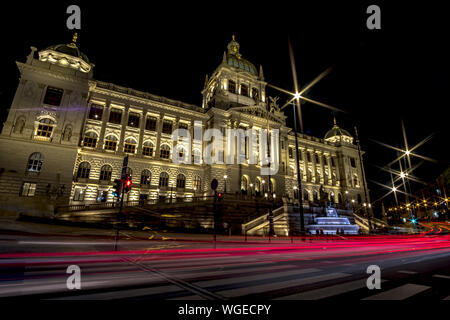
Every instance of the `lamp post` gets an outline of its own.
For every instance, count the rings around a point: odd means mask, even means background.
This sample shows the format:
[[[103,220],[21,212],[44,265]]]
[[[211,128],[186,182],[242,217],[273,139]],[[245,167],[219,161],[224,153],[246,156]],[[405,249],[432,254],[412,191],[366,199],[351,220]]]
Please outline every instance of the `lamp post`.
[[[228,176],[226,175],[224,175],[223,179],[224,177],[224,193],[226,193],[227,192],[226,188],[226,184]]]
[[[249,187],[250,185],[250,194],[252,198],[253,196],[253,183],[250,183]]]

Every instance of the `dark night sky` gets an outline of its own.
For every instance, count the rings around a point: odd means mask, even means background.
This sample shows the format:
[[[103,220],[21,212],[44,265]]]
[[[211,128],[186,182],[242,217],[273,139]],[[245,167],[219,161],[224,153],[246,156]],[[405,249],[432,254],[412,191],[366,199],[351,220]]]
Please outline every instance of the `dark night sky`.
[[[310,1],[315,5],[308,5],[277,1],[270,5],[256,2],[223,1],[214,5],[212,1],[205,3],[164,1],[159,7],[153,0],[147,7],[140,2],[103,3],[94,7],[91,2],[59,1],[52,4],[15,4],[2,11],[0,22],[2,49],[0,88],[1,118],[5,119],[17,85],[19,74],[14,61],[25,61],[32,45],[40,49],[54,44],[71,42],[72,32],[66,29],[66,7],[71,4],[79,4],[82,11],[82,27],[78,40],[79,46],[95,65],[94,77],[99,80],[110,82],[197,105],[201,104],[201,91],[206,73],[210,74],[219,64],[233,33],[240,44],[243,57],[251,61],[258,68],[262,63],[266,81],[289,90],[293,88],[287,40],[290,33],[293,43],[300,86],[304,86],[322,71],[331,66],[334,70],[312,90],[307,93],[309,97],[335,106],[350,113],[336,115],[339,125],[352,133],[355,125],[359,127],[362,147],[365,152],[367,178],[386,183],[389,177],[370,165],[385,165],[396,156],[395,152],[376,145],[369,138],[400,146],[402,142],[400,119],[404,119],[410,145],[414,145],[431,133],[435,133],[433,140],[416,151],[438,160],[438,164],[424,163],[415,174],[425,181],[435,179],[448,165],[448,100],[446,95],[450,90],[449,30],[445,8],[430,2],[417,6],[410,2],[398,3],[396,7],[381,1],[353,3]],[[303,116],[306,132],[321,138],[332,125],[331,111],[305,103]],[[369,4],[379,4],[382,12],[382,30],[368,30],[366,26],[366,9]],[[373,199],[384,193],[378,186],[369,183]],[[279,95],[283,102],[287,96],[271,91],[268,95]]]

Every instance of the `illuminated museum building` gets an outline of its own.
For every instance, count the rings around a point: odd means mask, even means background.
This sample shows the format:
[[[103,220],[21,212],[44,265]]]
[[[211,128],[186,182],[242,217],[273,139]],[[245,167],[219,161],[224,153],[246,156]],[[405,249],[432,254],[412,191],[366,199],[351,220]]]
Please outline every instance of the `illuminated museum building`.
[[[129,171],[133,179],[133,187],[126,200],[153,199],[160,197],[188,197],[210,194],[210,182],[215,177],[219,182],[219,190],[235,193],[243,191],[247,194],[264,196],[268,189],[269,177],[260,175],[260,161],[256,164],[205,164],[202,155],[208,142],[194,139],[194,125],[201,125],[203,132],[209,128],[216,128],[224,132],[226,128],[267,129],[267,118],[271,129],[279,129],[279,172],[271,177],[270,182],[276,197],[297,197],[295,137],[292,129],[286,126],[286,116],[267,98],[262,66],[257,70],[254,65],[240,56],[239,44],[232,38],[220,64],[210,77],[206,76],[201,107],[93,79],[94,66],[76,45],[76,37],[72,43],[52,46],[38,52],[34,46],[25,63],[16,62],[21,75],[18,87],[0,137],[1,167],[0,184],[3,200],[30,201],[57,199],[59,203],[81,204],[115,200],[112,194],[113,180],[120,178],[124,155],[129,155]],[[303,199],[319,200],[322,185],[330,200],[340,203],[354,199],[355,204],[364,200],[358,152],[350,134],[335,124],[323,139],[299,134],[300,161]],[[171,138],[172,130],[183,127],[191,132],[191,150],[177,148],[192,158],[192,164],[176,164],[170,161],[175,142]],[[250,152],[258,153],[258,145],[249,150],[249,144],[243,143],[246,160]],[[219,160],[227,156],[227,148],[225,144]],[[265,109],[268,103],[272,107],[268,115]]]

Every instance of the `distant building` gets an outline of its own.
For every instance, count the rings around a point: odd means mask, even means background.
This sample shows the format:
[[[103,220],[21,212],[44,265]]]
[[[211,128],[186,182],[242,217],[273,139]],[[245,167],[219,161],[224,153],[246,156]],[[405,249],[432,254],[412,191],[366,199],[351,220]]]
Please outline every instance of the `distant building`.
[[[218,67],[204,82],[202,106],[193,105],[93,79],[94,66],[76,45],[76,38],[72,43],[51,46],[36,53],[37,49],[33,48],[25,63],[17,62],[21,76],[8,116],[0,136],[0,183],[2,201],[21,203],[28,201],[57,202],[61,204],[82,204],[114,201],[112,190],[114,179],[120,178],[122,162],[125,155],[130,155],[129,171],[133,179],[133,187],[126,200],[142,200],[173,196],[188,197],[210,194],[210,181],[215,177],[219,182],[218,190],[230,192],[244,192],[260,195],[267,194],[270,182],[272,192],[278,197],[297,198],[295,138],[292,129],[286,126],[286,117],[266,94],[266,84],[261,66],[257,71],[254,65],[242,57],[239,44],[233,38]],[[330,202],[342,203],[353,200],[355,204],[365,202],[358,154],[352,136],[335,123],[322,139],[306,135],[299,135],[299,149],[303,200],[319,201],[321,185]],[[270,128],[279,129],[280,135],[279,148],[280,170],[270,178],[260,174],[260,164],[204,164],[203,153],[208,143],[194,137],[195,125],[202,129],[217,128],[223,132],[227,128],[236,128],[261,130],[266,128],[268,118]],[[172,141],[171,132],[179,127],[190,131],[192,149],[185,150],[186,141]],[[171,155],[175,147],[180,156],[189,155],[193,164],[176,164],[171,161]],[[258,153],[258,146],[251,151],[246,141],[243,145],[246,160],[250,153]],[[224,152],[219,155],[219,159],[225,159],[231,146],[224,145]],[[268,103],[272,109],[267,113]]]

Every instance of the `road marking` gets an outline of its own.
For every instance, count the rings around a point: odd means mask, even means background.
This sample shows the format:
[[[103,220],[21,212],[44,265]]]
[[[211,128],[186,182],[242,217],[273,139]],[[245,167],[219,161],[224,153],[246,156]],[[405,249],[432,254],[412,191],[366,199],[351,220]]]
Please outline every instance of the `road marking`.
[[[167,285],[169,286],[152,287],[135,289],[115,291],[111,291],[100,293],[87,294],[83,295],[78,295],[53,299],[51,300],[103,300],[120,299],[151,295],[175,292],[182,291],[184,290],[174,285]]]
[[[350,274],[340,273],[331,273],[327,274],[315,276],[306,278],[302,278],[294,279],[278,282],[273,282],[266,284],[257,285],[234,289],[224,290],[216,293],[223,296],[228,297],[234,297],[257,293],[260,293],[290,287],[297,286],[325,281],[335,279],[351,276]]]
[[[179,277],[183,277],[192,278],[196,276],[202,277],[215,276],[234,274],[241,274],[249,272],[253,272],[264,271],[270,272],[282,269],[290,269],[295,268],[298,266],[288,265],[281,265],[283,266],[264,267],[235,269],[233,270],[222,270],[206,272],[189,272],[177,274],[175,274]],[[180,270],[183,271],[185,270]]]
[[[398,271],[398,273],[411,274],[416,274],[419,272],[404,270],[400,270],[402,271]]]
[[[360,289],[366,288],[366,278],[327,287],[308,291],[277,298],[274,300],[316,300],[325,298],[341,294]],[[381,282],[385,282],[387,280],[381,280]]]
[[[430,287],[422,285],[411,284],[407,284],[402,286],[377,294],[370,296],[361,300],[403,300],[430,288]]]
[[[438,274],[431,276],[437,278],[450,279],[450,276],[445,275],[441,275]]]
[[[264,280],[286,276],[298,275],[302,274],[318,272],[323,270],[312,268],[300,270],[293,270],[282,272],[266,274],[250,276],[244,276],[236,277],[221,279],[201,281],[195,283],[196,285],[204,287],[211,287],[223,285],[234,284],[238,284],[243,282]]]
[[[172,298],[166,300],[206,300],[200,296],[196,295],[189,295],[191,296],[187,296]]]

